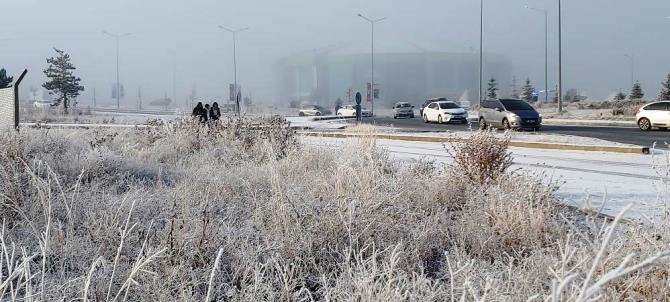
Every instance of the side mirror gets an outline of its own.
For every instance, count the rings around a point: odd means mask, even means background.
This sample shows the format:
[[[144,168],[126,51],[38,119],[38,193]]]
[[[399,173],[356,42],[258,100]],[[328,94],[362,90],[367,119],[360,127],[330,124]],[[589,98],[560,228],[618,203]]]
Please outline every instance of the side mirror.
[[[501,108],[495,108],[495,111],[500,112],[502,111]]]

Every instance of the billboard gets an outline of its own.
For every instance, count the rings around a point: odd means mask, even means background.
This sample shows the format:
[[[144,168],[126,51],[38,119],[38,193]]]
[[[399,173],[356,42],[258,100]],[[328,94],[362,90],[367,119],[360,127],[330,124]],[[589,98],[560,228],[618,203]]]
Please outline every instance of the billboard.
[[[14,95],[15,91],[14,87],[9,87],[11,88],[0,89],[0,128],[13,128],[15,125],[15,99]]]
[[[367,85],[367,102],[371,102],[373,101],[372,94],[372,84],[368,82]],[[374,92],[374,99],[379,99],[380,93],[379,84],[375,83],[374,86],[375,87]]]

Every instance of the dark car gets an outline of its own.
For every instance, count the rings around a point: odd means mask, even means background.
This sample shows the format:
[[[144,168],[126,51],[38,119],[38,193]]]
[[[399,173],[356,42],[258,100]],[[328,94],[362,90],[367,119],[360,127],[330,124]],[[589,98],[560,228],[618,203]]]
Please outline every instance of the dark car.
[[[420,116],[423,116],[423,110],[429,105],[434,102],[447,102],[448,100],[447,98],[441,97],[439,98],[434,98],[425,100],[423,104],[420,107]]]
[[[485,129],[489,127],[508,129],[531,129],[536,131],[540,129],[542,125],[542,117],[530,104],[523,100],[515,99],[498,99],[494,100],[486,100],[482,102],[479,114],[480,129]]]

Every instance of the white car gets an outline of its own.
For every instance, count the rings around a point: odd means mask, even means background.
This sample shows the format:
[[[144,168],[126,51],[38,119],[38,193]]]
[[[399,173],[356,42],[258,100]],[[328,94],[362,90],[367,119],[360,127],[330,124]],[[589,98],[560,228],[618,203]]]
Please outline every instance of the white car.
[[[423,111],[423,119],[425,123],[434,122],[441,123],[456,122],[464,124],[468,122],[468,115],[467,111],[459,106],[455,103],[450,101],[437,101],[429,104]]]
[[[306,106],[302,106],[301,110],[299,112],[299,116],[322,116],[332,114],[332,112],[320,106],[314,105],[304,105]]]
[[[41,109],[45,110],[50,109],[53,107],[53,101],[47,100],[36,100],[35,102],[34,100],[33,106],[37,109]]]
[[[356,115],[356,110],[354,105],[345,105],[337,111],[337,116],[350,117],[355,117]],[[361,110],[362,112],[361,113],[363,117],[372,117],[372,112],[366,108],[362,108]]]
[[[646,105],[639,109],[636,115],[637,123],[640,129],[644,131],[648,131],[654,128],[666,129],[670,127],[670,101],[660,101],[662,102],[657,102]]]

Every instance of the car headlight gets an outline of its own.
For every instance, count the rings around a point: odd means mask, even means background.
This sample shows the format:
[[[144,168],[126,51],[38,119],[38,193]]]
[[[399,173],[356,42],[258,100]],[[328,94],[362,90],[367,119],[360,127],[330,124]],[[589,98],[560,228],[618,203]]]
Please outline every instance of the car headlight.
[[[509,117],[512,120],[521,120],[521,117],[515,114],[510,114]]]

